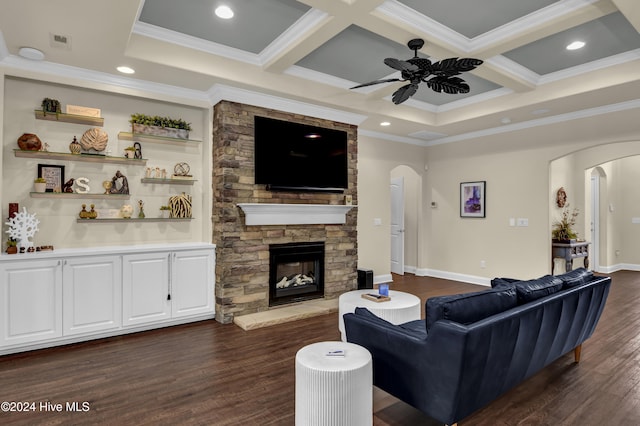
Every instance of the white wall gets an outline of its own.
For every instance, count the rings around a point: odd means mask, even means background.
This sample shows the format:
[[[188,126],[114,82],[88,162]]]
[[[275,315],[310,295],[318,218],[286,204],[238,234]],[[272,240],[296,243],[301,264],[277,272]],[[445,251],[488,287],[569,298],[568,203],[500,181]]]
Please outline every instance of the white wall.
[[[40,220],[39,230],[34,239],[35,245],[52,245],[57,248],[83,247],[130,244],[201,241],[210,242],[210,181],[208,172],[210,161],[210,122],[207,109],[90,89],[77,86],[6,77],[3,86],[4,125],[2,135],[2,216],[8,217],[8,202],[17,202]],[[118,132],[130,130],[129,118],[133,112],[182,118],[192,124],[191,139],[200,139],[203,143],[142,143],[143,158],[148,159],[147,166],[165,168],[170,176],[176,163],[184,161],[190,165],[192,174],[199,180],[192,186],[144,184],[140,182],[146,167],[138,166],[39,159],[15,158],[13,150],[18,148],[16,139],[24,133],[35,133],[44,142],[49,143],[49,151],[69,153],[68,146],[74,135],[79,139],[92,126],[34,119],[34,111],[45,97],[59,99],[63,108],[68,104],[99,108],[104,119],[104,129],[109,135],[109,148],[112,156],[119,156],[131,142],[118,140]],[[65,166],[65,180],[83,176],[90,179],[91,193],[103,193],[102,182],[111,179],[118,169],[128,178],[131,196],[130,200],[54,199],[36,199],[30,197],[38,164],[57,164]],[[95,204],[97,209],[119,209],[124,203],[134,205],[134,215],[138,214],[137,201],[143,200],[146,217],[159,217],[159,206],[168,204],[168,198],[183,191],[193,196],[194,221],[178,223],[75,223],[82,204]]]
[[[358,236],[359,268],[372,269],[377,280],[386,280],[390,275],[390,180],[393,170],[400,166],[407,166],[414,172],[416,177],[409,180],[409,191],[413,191],[411,181],[424,180],[424,175],[420,171],[424,172],[425,158],[425,151],[423,147],[381,140],[366,136],[359,135],[358,140]],[[405,254],[410,262],[419,261],[417,252],[419,243],[424,242],[424,237],[418,229],[411,229],[412,220],[410,216],[408,223],[410,227],[406,233],[413,234],[409,236]],[[381,226],[374,225],[374,218],[381,218]],[[420,267],[419,263],[410,266]]]
[[[388,172],[399,165],[407,165],[419,172],[423,184],[422,212],[419,236],[422,246],[417,265],[417,274],[444,277],[485,284],[494,276],[533,277],[549,273],[551,269],[550,255],[551,225],[559,210],[555,206],[555,192],[561,185],[569,192],[570,203],[585,213],[588,200],[585,194],[584,179],[590,168],[607,161],[640,153],[640,129],[637,124],[637,111],[625,111],[537,127],[510,131],[490,136],[425,148],[359,137],[359,266],[374,269],[376,275],[389,274]],[[459,182],[482,180],[487,182],[487,217],[483,219],[464,219],[459,216]],[[608,234],[607,257],[621,245],[614,239],[618,232],[615,225],[622,212],[615,211],[615,218],[607,217],[607,223],[614,223]],[[529,227],[509,227],[509,218],[528,218]],[[588,217],[581,213],[579,228],[581,236],[588,237]],[[382,217],[384,226],[375,228],[372,224],[374,217]],[[620,252],[640,252],[632,247],[624,247]],[[609,196],[615,196],[615,188],[609,188]],[[431,209],[431,201],[436,202],[437,208]],[[624,220],[630,221],[630,211]]]

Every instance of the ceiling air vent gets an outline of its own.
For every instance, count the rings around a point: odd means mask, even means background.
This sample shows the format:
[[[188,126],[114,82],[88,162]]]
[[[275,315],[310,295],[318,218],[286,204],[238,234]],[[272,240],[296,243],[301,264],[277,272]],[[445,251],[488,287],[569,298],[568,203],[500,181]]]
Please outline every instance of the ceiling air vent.
[[[67,35],[50,33],[50,46],[56,48],[71,50],[71,36]]]

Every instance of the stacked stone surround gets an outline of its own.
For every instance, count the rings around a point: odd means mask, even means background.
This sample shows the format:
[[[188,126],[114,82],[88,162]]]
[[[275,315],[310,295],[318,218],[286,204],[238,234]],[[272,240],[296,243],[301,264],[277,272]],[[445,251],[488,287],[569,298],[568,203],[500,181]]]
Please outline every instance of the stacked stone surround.
[[[216,245],[216,319],[223,323],[231,323],[235,315],[242,315],[268,310],[269,286],[269,244],[324,241],[325,245],[325,298],[334,298],[357,287],[357,208],[351,209],[347,215],[345,224],[329,225],[285,225],[245,226],[245,217],[237,203],[334,204],[345,204],[345,195],[350,195],[357,206],[357,126],[226,101],[222,101],[214,106],[213,125],[213,241]],[[306,192],[295,192],[267,191],[264,185],[255,185],[254,180],[254,115],[341,130],[348,132],[348,171],[349,187],[341,194]]]

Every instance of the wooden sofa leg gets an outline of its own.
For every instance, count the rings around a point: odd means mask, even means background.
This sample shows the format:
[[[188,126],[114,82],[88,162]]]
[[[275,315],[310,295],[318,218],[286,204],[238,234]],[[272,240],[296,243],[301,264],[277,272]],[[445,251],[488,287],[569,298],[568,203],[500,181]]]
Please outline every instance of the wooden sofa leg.
[[[579,363],[580,361],[582,345],[583,344],[579,345],[574,349],[574,358],[576,363]]]

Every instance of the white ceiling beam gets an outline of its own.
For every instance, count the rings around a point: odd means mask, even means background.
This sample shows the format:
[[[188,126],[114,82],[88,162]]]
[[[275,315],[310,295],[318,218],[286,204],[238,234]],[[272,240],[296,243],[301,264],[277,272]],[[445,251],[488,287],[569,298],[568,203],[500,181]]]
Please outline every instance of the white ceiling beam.
[[[634,27],[640,33],[640,2],[637,0],[612,0],[615,5],[626,18]]]

